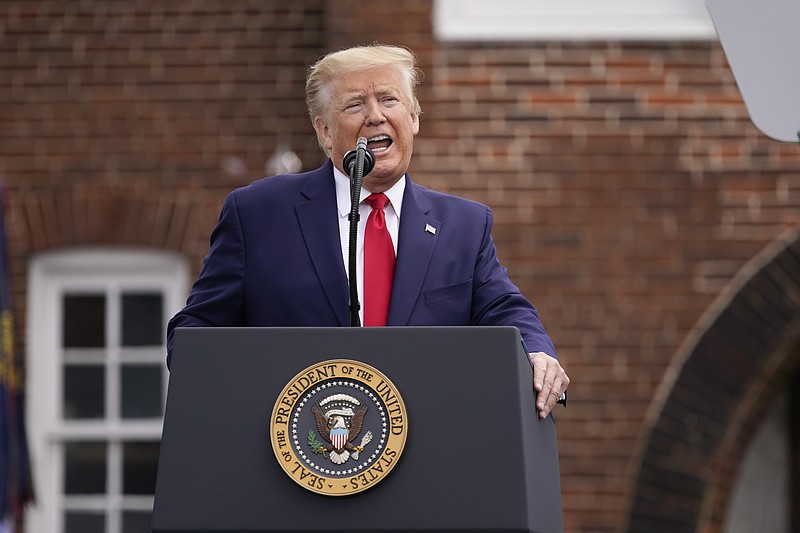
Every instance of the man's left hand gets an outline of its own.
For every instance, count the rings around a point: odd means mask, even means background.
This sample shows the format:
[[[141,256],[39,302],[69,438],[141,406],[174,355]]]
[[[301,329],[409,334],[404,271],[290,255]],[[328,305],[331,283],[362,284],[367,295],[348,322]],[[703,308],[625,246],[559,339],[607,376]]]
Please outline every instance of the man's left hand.
[[[562,396],[569,386],[570,380],[558,360],[550,356],[543,352],[529,353],[529,355],[534,373],[533,378],[535,390],[538,392],[537,399],[537,410],[539,415],[542,419],[546,418],[555,404]]]

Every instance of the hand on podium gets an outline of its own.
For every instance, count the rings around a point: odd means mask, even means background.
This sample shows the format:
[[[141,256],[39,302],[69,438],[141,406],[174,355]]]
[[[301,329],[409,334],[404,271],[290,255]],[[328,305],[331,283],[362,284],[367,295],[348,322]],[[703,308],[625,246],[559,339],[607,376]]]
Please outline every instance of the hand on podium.
[[[537,408],[540,418],[545,419],[557,402],[566,405],[566,393],[570,380],[558,360],[543,352],[529,353],[534,373],[533,377],[534,387],[537,392]]]

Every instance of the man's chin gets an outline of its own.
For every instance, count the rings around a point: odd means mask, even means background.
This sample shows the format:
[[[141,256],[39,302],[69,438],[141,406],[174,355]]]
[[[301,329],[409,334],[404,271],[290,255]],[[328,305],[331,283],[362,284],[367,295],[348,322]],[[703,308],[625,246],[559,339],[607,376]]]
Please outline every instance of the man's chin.
[[[368,176],[365,177],[362,186],[369,191],[374,193],[377,192],[384,192],[389,189],[398,182],[400,178],[404,175],[403,173],[399,174],[394,173],[390,174],[384,174],[371,172]]]

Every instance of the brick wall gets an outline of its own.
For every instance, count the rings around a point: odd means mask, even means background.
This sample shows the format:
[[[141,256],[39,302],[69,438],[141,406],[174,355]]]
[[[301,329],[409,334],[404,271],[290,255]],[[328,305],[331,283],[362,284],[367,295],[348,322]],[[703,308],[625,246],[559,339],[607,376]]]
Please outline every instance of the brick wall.
[[[379,41],[412,46],[426,75],[420,96],[424,112],[411,177],[424,185],[487,202],[494,208],[499,252],[521,290],[537,305],[573,381],[570,409],[558,413],[565,523],[568,531],[618,531],[626,527],[646,434],[655,419],[648,412],[675,356],[707,309],[724,291],[739,269],[774,239],[800,222],[800,148],[765,139],[751,124],[719,45],[714,43],[438,43],[431,34],[430,3],[424,0],[355,2],[145,1],[97,2],[5,1],[0,9],[0,174],[9,188],[9,235],[17,317],[24,317],[26,267],[31,254],[48,248],[110,244],[174,249],[186,253],[196,271],[207,249],[208,235],[227,191],[264,175],[267,160],[281,144],[296,152],[308,170],[322,160],[304,109],[302,89],[306,66],[330,48]]]
[[[132,2],[83,2],[9,1],[0,6],[0,176],[9,188],[11,266],[20,318],[28,256],[37,251],[56,247],[107,244],[162,247],[182,250],[197,267],[207,251],[208,237],[226,192],[265,174],[266,162],[280,144],[296,151],[308,168],[322,160],[306,118],[303,90],[306,65],[318,58],[323,47],[323,2],[276,3],[183,1],[165,2],[143,0]]]
[[[433,76],[433,104],[428,104],[415,164],[418,179],[488,203],[496,210],[498,248],[520,286],[539,307],[574,381],[572,408],[560,418],[560,444],[566,525],[570,531],[612,531],[623,527],[621,511],[627,504],[644,417],[673,355],[701,315],[746,260],[800,219],[798,149],[765,139],[751,125],[717,44],[654,45],[650,44],[556,45],[440,46]]]

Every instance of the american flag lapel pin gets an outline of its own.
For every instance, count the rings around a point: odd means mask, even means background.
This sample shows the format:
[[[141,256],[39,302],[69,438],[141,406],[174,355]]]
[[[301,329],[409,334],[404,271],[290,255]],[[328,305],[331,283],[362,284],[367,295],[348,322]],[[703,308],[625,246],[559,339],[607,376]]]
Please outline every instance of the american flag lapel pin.
[[[436,233],[436,228],[435,228],[429,224],[426,224],[425,229],[425,231],[433,235],[437,234]]]

